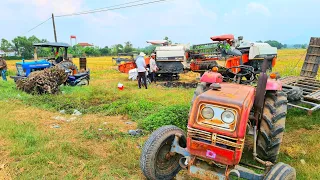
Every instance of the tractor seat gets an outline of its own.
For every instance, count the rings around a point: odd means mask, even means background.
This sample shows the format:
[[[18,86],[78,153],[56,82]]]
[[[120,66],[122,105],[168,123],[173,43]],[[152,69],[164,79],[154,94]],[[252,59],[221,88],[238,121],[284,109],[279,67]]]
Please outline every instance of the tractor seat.
[[[79,73],[72,76],[76,77],[74,78],[78,78],[89,74],[87,73]]]

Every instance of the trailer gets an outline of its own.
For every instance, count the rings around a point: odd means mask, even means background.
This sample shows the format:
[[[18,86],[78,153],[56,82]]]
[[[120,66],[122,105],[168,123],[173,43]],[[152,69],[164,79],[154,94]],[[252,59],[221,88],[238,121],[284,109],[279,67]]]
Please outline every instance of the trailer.
[[[309,45],[304,63],[299,76],[290,76],[282,78],[281,79],[285,89],[287,85],[288,86],[297,87],[303,90],[302,97],[303,97],[300,101],[288,103],[289,107],[299,108],[307,111],[310,116],[316,110],[320,109],[320,82],[318,75],[318,71],[320,63],[320,37],[311,37]]]

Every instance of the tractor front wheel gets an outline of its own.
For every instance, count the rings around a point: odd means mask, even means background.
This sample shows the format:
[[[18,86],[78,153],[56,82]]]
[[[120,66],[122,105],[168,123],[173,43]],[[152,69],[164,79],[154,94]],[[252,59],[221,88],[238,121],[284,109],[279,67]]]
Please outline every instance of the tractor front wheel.
[[[269,161],[273,163],[276,161],[280,150],[280,144],[281,144],[285,128],[285,123],[287,111],[287,97],[285,93],[281,91],[275,92],[267,92],[264,106],[262,119],[260,123],[260,126],[257,139],[257,151],[258,157],[265,161]]]
[[[275,179],[284,180],[295,180],[296,178],[296,172],[294,168],[288,165],[281,162],[273,166],[269,172],[267,174],[264,179],[265,180],[271,180]]]
[[[172,125],[167,125],[169,126],[164,126],[154,131],[144,145],[140,159],[140,166],[143,173],[147,179],[153,179],[151,180],[162,179],[167,180],[174,178],[181,169],[179,164],[179,160],[183,156],[177,153],[173,154],[170,153],[172,143],[173,143],[176,134],[181,134],[182,136],[179,143],[181,147],[186,147],[186,137],[184,131],[177,127]]]

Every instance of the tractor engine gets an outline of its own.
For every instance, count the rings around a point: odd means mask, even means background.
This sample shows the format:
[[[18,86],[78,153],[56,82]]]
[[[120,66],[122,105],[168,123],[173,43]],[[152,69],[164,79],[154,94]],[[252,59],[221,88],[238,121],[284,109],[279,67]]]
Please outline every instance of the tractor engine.
[[[217,163],[225,165],[237,165],[241,158],[245,139],[246,129],[250,111],[253,105],[255,91],[254,87],[252,87],[238,84],[220,83],[221,89],[209,90],[199,95],[193,103],[193,105],[188,123],[187,140],[187,147],[190,154],[202,159],[207,160],[209,159]]]

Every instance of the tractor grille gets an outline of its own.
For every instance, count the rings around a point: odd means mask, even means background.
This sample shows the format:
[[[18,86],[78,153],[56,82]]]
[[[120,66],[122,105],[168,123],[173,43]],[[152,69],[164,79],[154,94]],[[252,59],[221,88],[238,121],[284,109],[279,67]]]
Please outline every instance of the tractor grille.
[[[240,149],[242,148],[244,143],[244,139],[240,140],[241,141],[240,145],[238,142],[237,144],[238,139],[225,136],[216,134],[217,133],[213,133],[201,130],[189,127],[188,128],[188,136],[193,139],[215,145],[225,147],[225,146],[229,149]]]

